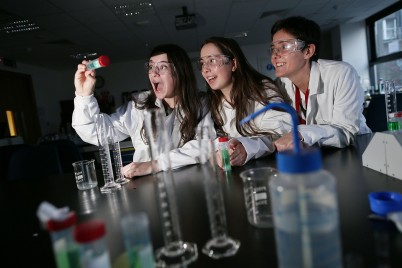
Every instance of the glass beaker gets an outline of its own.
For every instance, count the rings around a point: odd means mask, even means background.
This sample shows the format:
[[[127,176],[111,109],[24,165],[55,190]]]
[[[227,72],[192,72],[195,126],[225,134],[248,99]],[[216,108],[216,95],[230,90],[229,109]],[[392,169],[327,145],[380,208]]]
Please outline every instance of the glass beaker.
[[[261,228],[273,227],[273,222],[271,204],[269,190],[269,181],[272,176],[277,176],[277,170],[271,167],[261,167],[257,168],[252,168],[244,171],[240,173],[240,177],[242,178],[243,182],[245,205],[248,220],[250,224],[256,227],[263,227]]]
[[[102,193],[109,193],[114,190],[120,189],[121,188],[120,184],[116,183],[114,179],[112,166],[107,135],[104,114],[98,114],[94,115],[96,127],[100,157],[101,161],[102,169],[104,180],[104,186],[100,188]]]
[[[200,162],[204,179],[204,185],[211,233],[212,237],[207,241],[202,250],[203,253],[212,258],[217,259],[232,256],[236,254],[240,246],[240,242],[228,236],[227,227],[226,216],[220,176],[221,173],[217,165],[213,137],[212,126],[203,126],[198,129],[197,134],[199,140]]]
[[[163,228],[164,246],[156,250],[155,255],[156,267],[179,267],[187,265],[195,261],[198,257],[197,245],[194,243],[184,242],[181,237],[181,232],[179,222],[177,204],[175,197],[175,192],[173,180],[173,175],[170,166],[170,158],[169,154],[171,146],[167,134],[163,112],[159,109],[151,109],[145,111],[145,128],[152,159],[152,169],[156,191],[158,198],[158,207]],[[161,169],[159,166],[162,162],[164,166]],[[160,173],[159,170],[165,170]],[[163,159],[163,161],[157,161]]]
[[[91,189],[97,186],[98,185],[96,173],[95,166],[94,164],[95,160],[81,160],[83,161],[79,161],[72,163],[74,170],[77,188],[80,190],[84,190]]]

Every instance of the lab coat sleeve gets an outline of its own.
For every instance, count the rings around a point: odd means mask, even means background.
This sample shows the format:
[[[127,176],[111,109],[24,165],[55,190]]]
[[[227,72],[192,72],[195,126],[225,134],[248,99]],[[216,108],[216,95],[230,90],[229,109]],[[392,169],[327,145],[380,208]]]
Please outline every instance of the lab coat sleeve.
[[[342,148],[348,146],[352,141],[354,139],[352,135],[345,133],[345,130],[336,127],[332,125],[299,125],[299,132],[302,137],[302,142],[310,146],[316,144],[320,146],[324,146]]]
[[[272,153],[275,151],[275,147],[273,143],[273,139],[274,140],[272,136],[262,136],[260,137],[238,137],[234,139],[236,139],[240,142],[241,142],[245,149],[247,153],[247,157],[244,163],[244,164],[251,160],[252,159],[256,159]]]
[[[185,166],[199,163],[199,151],[200,151],[198,138],[197,135],[194,139],[185,143],[182,147],[171,150],[169,154],[171,164],[171,168],[174,169],[180,168]],[[212,120],[210,114],[211,113],[207,113],[203,119],[200,122],[197,127],[198,128],[202,126],[210,125],[213,126]],[[168,163],[166,158],[158,159],[158,163],[159,163],[162,170],[166,170],[168,167]],[[213,135],[212,139],[214,139],[216,135],[215,131],[213,129]]]
[[[82,96],[76,95],[74,102],[74,109],[72,117],[72,126],[83,141],[94,145],[98,145],[96,126],[94,120],[94,115],[101,113],[96,99],[94,95],[88,96]],[[131,116],[131,111],[132,103],[130,103],[125,106],[119,107],[116,112],[110,115],[105,114],[105,124],[107,128],[114,125],[119,141],[123,140],[130,136],[127,128],[127,124],[131,125],[131,129],[135,129],[136,122],[136,117]]]
[[[334,97],[333,102],[333,106],[332,113],[332,118],[330,122],[319,122],[315,125],[300,125],[299,130],[304,142],[309,145],[317,144],[320,146],[326,146],[342,148],[345,147],[354,142],[355,137],[359,131],[360,124],[360,120],[362,116],[363,102],[363,92],[356,71],[351,67],[346,67],[349,65],[345,65],[344,68],[340,68],[337,72],[331,74],[333,80],[328,79],[328,84],[333,90]],[[325,102],[322,101],[320,109],[325,110]]]
[[[236,137],[243,145],[247,153],[247,157],[245,163],[252,159],[256,159],[265,156],[274,152],[276,148],[273,142],[282,135],[288,133],[292,129],[291,119],[290,115],[284,112],[273,110],[267,110],[261,117],[257,117],[254,122],[257,126],[260,131],[273,133],[271,135],[252,137]]]

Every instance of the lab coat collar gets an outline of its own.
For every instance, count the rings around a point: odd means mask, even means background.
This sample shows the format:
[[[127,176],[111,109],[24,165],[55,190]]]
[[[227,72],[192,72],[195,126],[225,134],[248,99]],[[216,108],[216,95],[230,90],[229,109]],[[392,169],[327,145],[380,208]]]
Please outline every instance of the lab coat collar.
[[[309,93],[310,97],[312,95],[320,94],[324,92],[324,89],[320,74],[319,65],[319,63],[315,61],[312,61],[311,64],[310,74],[309,85]]]

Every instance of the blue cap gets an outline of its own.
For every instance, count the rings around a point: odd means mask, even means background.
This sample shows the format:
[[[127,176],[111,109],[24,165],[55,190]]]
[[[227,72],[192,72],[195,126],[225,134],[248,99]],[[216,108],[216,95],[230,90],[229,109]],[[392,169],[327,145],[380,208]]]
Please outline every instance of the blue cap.
[[[292,150],[282,152],[278,152],[276,156],[277,162],[277,167],[279,172],[295,174],[296,173],[307,173],[319,170],[322,166],[322,160],[320,150],[313,148],[309,148],[298,151],[300,152],[298,154]]]

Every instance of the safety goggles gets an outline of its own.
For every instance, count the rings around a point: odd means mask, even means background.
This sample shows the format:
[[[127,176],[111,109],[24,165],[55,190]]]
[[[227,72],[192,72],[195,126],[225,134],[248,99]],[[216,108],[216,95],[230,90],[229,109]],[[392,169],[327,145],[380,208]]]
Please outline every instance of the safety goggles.
[[[153,72],[159,75],[163,75],[167,73],[170,73],[171,70],[174,65],[172,62],[165,61],[161,61],[159,62],[146,62],[145,65],[145,69],[148,74],[150,74]]]
[[[306,45],[304,41],[297,39],[289,39],[285,40],[281,40],[274,42],[271,43],[270,49],[271,55],[278,54],[284,56],[297,51],[302,50],[306,47]]]
[[[208,55],[210,56],[201,57],[197,63],[197,66],[199,70],[203,70],[203,68],[207,68],[214,69],[222,66],[229,63],[232,58],[232,57],[225,55]]]

